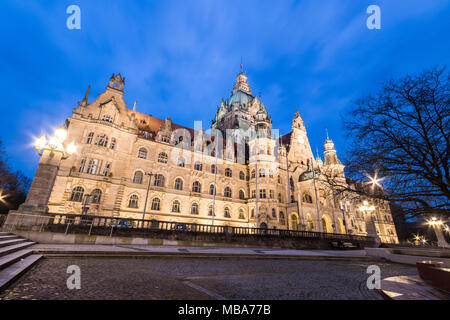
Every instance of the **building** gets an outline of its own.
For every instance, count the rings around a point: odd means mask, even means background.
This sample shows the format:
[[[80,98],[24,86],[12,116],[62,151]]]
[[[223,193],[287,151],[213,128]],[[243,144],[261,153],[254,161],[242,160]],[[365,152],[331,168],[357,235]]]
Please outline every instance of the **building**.
[[[47,140],[38,143],[42,157],[27,200],[20,210],[24,212],[63,214],[80,214],[135,218],[150,219],[190,223],[299,230],[366,235],[369,231],[376,232],[383,242],[398,242],[388,202],[379,201],[372,212],[365,215],[359,208],[363,200],[337,195],[318,178],[322,172],[330,171],[345,183],[344,166],[339,160],[332,140],[327,137],[324,146],[324,162],[318,156],[314,159],[304,123],[297,110],[292,122],[292,132],[280,137],[274,134],[271,117],[262,101],[253,95],[241,66],[231,96],[220,103],[210,129],[206,131],[201,127],[193,129],[172,123],[170,118],[163,120],[136,111],[136,102],[130,110],[123,98],[125,78],[113,74],[105,91],[88,104],[88,91],[66,122],[63,144],[74,143],[78,151],[70,155],[56,155],[57,143],[49,149]]]

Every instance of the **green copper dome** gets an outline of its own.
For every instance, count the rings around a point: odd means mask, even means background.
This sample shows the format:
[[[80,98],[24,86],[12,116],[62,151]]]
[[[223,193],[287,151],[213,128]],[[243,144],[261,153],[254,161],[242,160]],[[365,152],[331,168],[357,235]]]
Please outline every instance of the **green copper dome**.
[[[239,103],[242,108],[247,109],[250,101],[251,101],[251,96],[241,91],[237,91],[237,92],[233,94],[230,98],[228,102],[228,108],[231,109],[232,105],[235,103]]]

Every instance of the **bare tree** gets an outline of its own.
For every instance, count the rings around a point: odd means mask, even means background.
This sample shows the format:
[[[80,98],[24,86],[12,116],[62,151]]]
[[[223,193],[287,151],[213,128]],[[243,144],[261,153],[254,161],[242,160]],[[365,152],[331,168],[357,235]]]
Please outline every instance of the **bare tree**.
[[[384,189],[378,188],[379,192],[365,188],[355,188],[356,183],[352,187],[338,180],[330,173],[324,173],[324,179],[336,189],[341,191],[348,191],[364,194],[371,190],[370,195],[402,204],[405,214],[413,216],[428,214],[443,214],[450,215],[450,193],[449,154],[450,146],[449,131],[450,109],[450,74],[445,72],[445,68],[434,68],[415,75],[387,81],[380,92],[375,96],[371,95],[356,102],[350,112],[350,117],[344,121],[348,136],[351,140],[349,156],[346,162],[346,174],[359,181],[368,181],[367,175],[381,177]]]

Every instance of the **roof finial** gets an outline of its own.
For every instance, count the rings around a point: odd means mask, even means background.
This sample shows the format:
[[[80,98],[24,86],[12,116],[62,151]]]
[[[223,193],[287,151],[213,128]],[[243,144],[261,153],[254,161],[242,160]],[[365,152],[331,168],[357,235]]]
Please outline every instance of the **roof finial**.
[[[326,129],[327,140],[329,140],[329,136],[327,126]]]
[[[316,147],[316,159],[319,159],[320,158],[319,153],[318,147]]]
[[[137,101],[134,102],[133,111],[134,113],[136,110],[137,102]]]

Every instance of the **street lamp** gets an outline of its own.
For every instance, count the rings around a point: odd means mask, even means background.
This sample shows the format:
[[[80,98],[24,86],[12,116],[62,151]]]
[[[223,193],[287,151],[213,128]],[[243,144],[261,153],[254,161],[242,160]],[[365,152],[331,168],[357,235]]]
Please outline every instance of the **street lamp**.
[[[153,174],[152,172],[149,173],[147,172],[144,174],[149,176],[148,184],[147,186],[146,197],[144,207],[142,219],[142,227],[144,227],[145,216],[146,212],[147,203],[148,199],[148,195],[151,181],[151,176],[152,178]]]
[[[45,150],[47,150],[51,152],[56,151],[62,152],[63,156],[61,157],[64,159],[70,155],[76,152],[77,148],[75,144],[72,142],[65,144],[64,143],[67,137],[67,130],[61,127],[56,129],[53,135],[49,137],[45,134],[34,140],[34,146],[39,155],[42,156]]]

